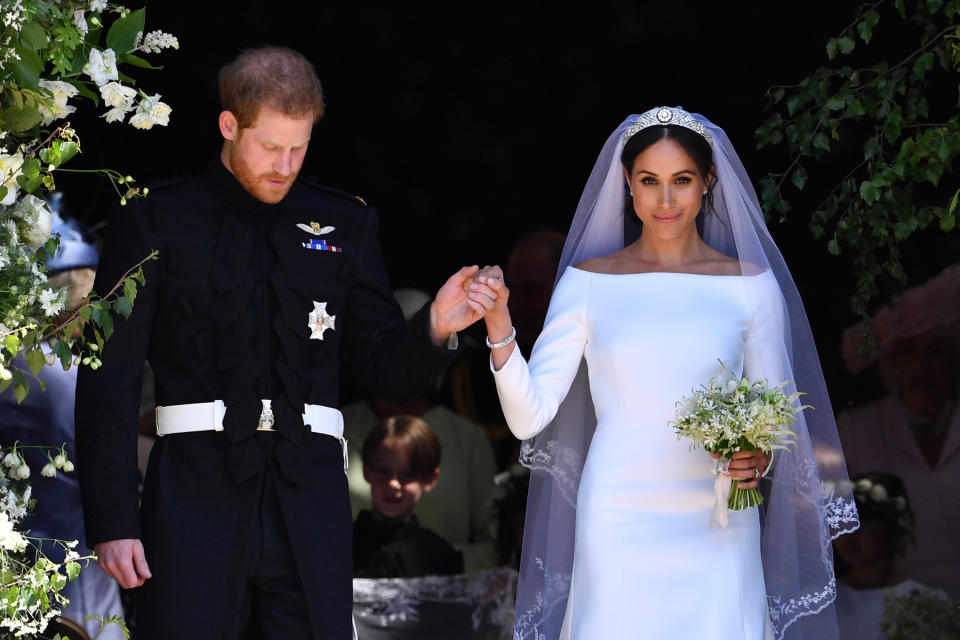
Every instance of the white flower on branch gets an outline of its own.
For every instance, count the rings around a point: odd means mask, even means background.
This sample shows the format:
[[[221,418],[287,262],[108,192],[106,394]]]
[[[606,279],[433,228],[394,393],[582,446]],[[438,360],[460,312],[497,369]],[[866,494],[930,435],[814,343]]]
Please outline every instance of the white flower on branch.
[[[53,317],[57,315],[63,310],[64,304],[64,297],[60,291],[52,289],[45,289],[39,293],[39,300],[42,308],[47,317]]]
[[[27,224],[20,234],[23,242],[33,249],[37,249],[51,237],[53,217],[45,202],[35,196],[27,194],[17,207],[18,216]]]
[[[101,96],[108,107],[123,107],[127,110],[132,109],[133,102],[137,94],[136,90],[131,87],[124,86],[118,82],[110,82],[99,87]]]
[[[179,49],[179,43],[176,37],[160,30],[156,30],[143,36],[142,43],[138,43],[137,49],[147,53],[160,53],[162,49],[167,48]]]
[[[48,125],[55,120],[62,118],[74,112],[76,108],[67,104],[67,100],[74,97],[78,94],[78,89],[71,84],[61,81],[56,81],[40,80],[39,87],[49,90],[53,97],[53,104],[51,105],[43,101],[38,102],[38,109],[43,116],[42,125]]]
[[[14,203],[18,194],[19,187],[16,179],[21,175],[21,171],[24,160],[23,156],[19,152],[11,155],[0,155],[0,185],[7,187],[7,195],[0,201],[0,205],[8,206]]]
[[[83,72],[90,76],[98,87],[103,85],[111,81],[116,81],[119,79],[116,64],[116,53],[111,49],[107,49],[103,51],[93,48],[90,52],[87,64],[83,68]]]
[[[48,477],[56,477],[57,473],[56,468],[53,463],[48,463],[43,466],[40,472],[41,476]]]
[[[74,23],[77,29],[83,36],[87,36],[89,29],[85,17],[85,10],[79,9],[74,11]]]
[[[169,122],[169,115],[172,110],[170,106],[160,101],[161,94],[155,94],[152,96],[144,96],[140,101],[137,108],[137,113],[132,116],[129,123],[136,128],[146,130],[151,128],[155,125],[167,126]]]
[[[13,524],[5,512],[0,511],[0,548],[18,553],[23,551],[26,547],[26,540],[20,533],[15,530]]]
[[[97,11],[103,11],[107,9],[107,0],[92,0],[90,4],[90,12]]]
[[[119,106],[109,110],[101,116],[109,123],[114,122],[122,122],[124,121],[129,110]]]

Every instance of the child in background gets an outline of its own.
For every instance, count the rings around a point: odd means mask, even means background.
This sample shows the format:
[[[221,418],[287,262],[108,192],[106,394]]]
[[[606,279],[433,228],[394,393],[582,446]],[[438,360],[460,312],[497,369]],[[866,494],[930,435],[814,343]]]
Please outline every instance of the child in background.
[[[463,572],[463,555],[448,542],[428,529],[421,528],[413,511],[422,494],[433,489],[439,479],[440,446],[429,426],[424,421],[412,416],[395,416],[382,421],[367,435],[362,447],[363,475],[371,487],[372,510],[361,510],[354,525],[354,577],[368,578],[413,577],[428,575],[449,575]]]
[[[859,529],[834,540],[837,581],[836,610],[841,638],[855,640],[881,640],[886,637],[882,629],[884,622],[895,622],[902,627],[911,620],[896,620],[898,611],[888,611],[891,602],[907,598],[916,592],[917,597],[942,600],[942,605],[933,608],[947,610],[947,625],[955,624],[950,618],[950,607],[945,593],[906,578],[897,570],[895,561],[914,541],[914,517],[903,482],[898,476],[887,473],[866,473],[851,478],[854,484],[853,493],[861,524]],[[934,632],[907,637],[926,638],[957,637]],[[929,620],[933,625],[943,621]]]

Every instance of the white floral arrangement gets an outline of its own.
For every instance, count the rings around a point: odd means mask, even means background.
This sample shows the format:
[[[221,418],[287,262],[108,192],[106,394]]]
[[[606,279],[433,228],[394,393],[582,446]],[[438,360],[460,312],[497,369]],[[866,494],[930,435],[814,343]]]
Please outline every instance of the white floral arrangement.
[[[130,315],[139,285],[144,284],[141,264],[155,257],[155,251],[131,267],[110,291],[90,294],[76,310],[66,310],[66,292],[47,283],[46,260],[57,252],[58,238],[50,236],[54,217],[42,194],[55,190],[55,172],[72,170],[63,166],[81,151],[79,136],[65,119],[77,110],[81,98],[103,108],[106,122],[125,122],[141,130],[168,125],[172,108],[157,95],[134,87],[135,80],[119,68],[159,69],[141,56],[179,47],[176,37],[161,31],[145,32],[145,8],[134,11],[105,0],[1,0],[0,5],[0,393],[13,392],[19,403],[28,395],[31,380],[46,366],[58,363],[65,369],[77,364],[98,368],[104,343],[112,334],[114,314]],[[44,556],[21,524],[32,502],[29,480],[31,472],[22,455],[24,445],[0,446],[0,639],[37,637],[67,601],[60,591],[93,556],[80,557],[74,549],[76,541],[46,541],[63,546],[67,557],[59,564]],[[101,174],[109,179],[122,205],[129,199],[146,195],[130,175],[107,169],[73,171]],[[73,470],[64,448],[49,452],[39,475],[48,477]],[[100,619],[102,626],[123,621],[110,616]]]
[[[75,549],[77,541],[50,541],[64,548],[65,556],[62,562],[54,563],[40,551],[40,540],[17,529],[32,507],[31,486],[27,482],[32,472],[23,455],[23,446],[15,443],[3,451],[0,460],[0,638],[32,638],[44,631],[52,618],[60,613],[67,600],[61,592],[64,586],[79,575],[83,563],[90,561],[94,556],[81,556]],[[68,473],[75,468],[64,447],[54,453],[47,451],[48,462],[41,471],[41,476],[54,477],[58,470]]]
[[[882,629],[885,640],[948,640],[960,638],[960,606],[951,602],[937,592],[927,589],[915,589],[906,595],[889,594],[885,599],[884,614]]]
[[[708,384],[678,402],[675,420],[669,423],[679,438],[692,438],[691,450],[700,447],[718,457],[716,471],[718,475],[736,452],[761,450],[768,453],[789,448],[796,435],[789,428],[801,411],[809,406],[799,404],[800,392],[784,394],[787,382],[771,388],[766,381],[751,381],[746,378],[737,378],[721,361],[722,373],[711,378]],[[730,510],[742,510],[763,503],[763,496],[755,489],[741,490],[737,480],[732,480],[727,506]]]
[[[123,205],[129,198],[145,196],[148,190],[139,188],[132,177],[110,169],[74,170],[63,166],[81,151],[79,136],[64,119],[74,113],[81,98],[104,108],[103,118],[108,122],[127,122],[138,130],[168,125],[172,108],[157,94],[134,88],[134,79],[119,70],[122,65],[151,69],[158,69],[140,55],[180,48],[176,36],[157,30],[144,34],[145,8],[134,11],[105,0],[4,0],[0,8],[0,245],[0,394],[11,386],[19,402],[29,393],[31,382],[43,366],[59,362],[65,369],[73,365],[99,366],[99,353],[112,330],[111,313],[130,314],[138,284],[144,284],[138,264],[103,298],[93,294],[78,311],[63,318],[66,291],[51,286],[46,279],[46,260],[57,251],[58,238],[51,236],[52,213],[41,194],[54,189],[56,171],[81,171],[106,175]],[[94,341],[79,330],[83,324],[96,329]],[[16,356],[24,356],[27,367],[13,363]],[[46,354],[40,345],[49,343]]]

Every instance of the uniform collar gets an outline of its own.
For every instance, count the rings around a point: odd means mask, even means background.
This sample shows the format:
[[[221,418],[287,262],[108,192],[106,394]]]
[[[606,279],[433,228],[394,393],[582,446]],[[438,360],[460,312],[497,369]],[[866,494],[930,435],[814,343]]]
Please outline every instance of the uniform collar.
[[[236,178],[224,165],[218,153],[215,158],[203,175],[204,179],[218,195],[222,196],[230,205],[254,213],[275,213],[285,199],[275,204],[271,204],[260,201],[248,193]]]

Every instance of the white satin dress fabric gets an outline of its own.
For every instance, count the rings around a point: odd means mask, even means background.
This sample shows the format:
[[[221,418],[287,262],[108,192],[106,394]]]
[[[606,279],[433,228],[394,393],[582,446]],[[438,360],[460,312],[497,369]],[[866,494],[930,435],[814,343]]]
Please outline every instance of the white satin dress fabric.
[[[714,460],[701,449],[691,451],[689,439],[680,440],[668,424],[674,416],[677,402],[721,371],[720,360],[735,373],[780,383],[769,366],[781,332],[780,317],[763,303],[778,291],[773,276],[718,276],[678,273],[601,274],[568,267],[555,289],[544,328],[527,364],[517,349],[494,377],[509,428],[522,440],[533,436],[551,422],[575,375],[582,357],[586,359],[597,424],[579,485],[573,579],[564,627],[573,639],[682,638],[759,640],[769,637],[757,507],[731,513],[727,530],[707,526],[714,503]]]

